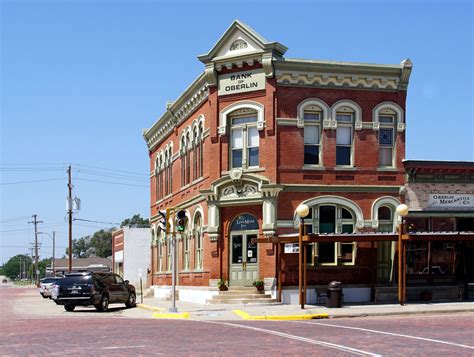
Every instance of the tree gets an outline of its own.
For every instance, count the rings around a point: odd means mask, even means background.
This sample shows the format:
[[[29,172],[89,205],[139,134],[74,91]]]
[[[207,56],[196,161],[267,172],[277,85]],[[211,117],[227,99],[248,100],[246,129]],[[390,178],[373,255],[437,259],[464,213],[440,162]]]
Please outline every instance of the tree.
[[[92,236],[88,236],[82,237],[78,239],[73,239],[72,246],[72,254],[74,258],[86,258],[92,256],[102,257],[105,258],[111,256],[112,252],[112,232],[116,229],[114,228],[108,230],[102,230],[95,232]],[[66,249],[66,256],[68,253],[68,249]]]
[[[27,255],[20,254],[10,258],[4,265],[2,270],[3,274],[11,279],[15,279],[20,277],[20,261],[22,265],[21,270],[23,273],[27,273],[23,271],[26,266],[27,270],[30,265],[31,267],[32,259]]]
[[[136,214],[131,218],[130,218],[123,220],[120,227],[125,227],[129,226],[135,228],[146,228],[150,227],[149,219],[145,219],[140,216],[140,214]]]

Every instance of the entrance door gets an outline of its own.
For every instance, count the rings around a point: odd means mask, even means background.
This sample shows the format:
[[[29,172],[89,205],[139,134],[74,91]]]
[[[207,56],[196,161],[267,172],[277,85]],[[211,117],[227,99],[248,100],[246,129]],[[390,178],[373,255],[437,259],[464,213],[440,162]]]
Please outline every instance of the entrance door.
[[[237,232],[231,232],[230,245],[230,271],[229,286],[251,286],[254,280],[258,280],[258,248],[257,243],[258,231],[255,232],[251,231],[241,231]]]

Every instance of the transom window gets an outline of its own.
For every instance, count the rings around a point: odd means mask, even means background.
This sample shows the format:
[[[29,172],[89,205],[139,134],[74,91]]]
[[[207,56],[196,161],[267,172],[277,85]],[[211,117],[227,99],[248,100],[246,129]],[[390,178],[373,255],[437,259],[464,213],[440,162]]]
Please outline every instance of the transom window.
[[[336,133],[336,166],[352,166],[353,127],[354,119],[354,112],[351,108],[345,107],[336,113],[337,126]]]
[[[320,165],[320,147],[321,125],[321,115],[322,111],[319,107],[311,105],[305,108],[304,113],[304,165]]]
[[[248,110],[244,109],[232,113],[231,122],[231,139],[230,168],[244,168],[259,167],[259,135],[257,127],[257,112],[253,110]]]
[[[389,109],[384,109],[379,115],[378,119],[380,127],[379,130],[379,167],[393,167],[394,155],[394,150],[395,130],[394,126],[396,122],[396,114],[393,110]]]

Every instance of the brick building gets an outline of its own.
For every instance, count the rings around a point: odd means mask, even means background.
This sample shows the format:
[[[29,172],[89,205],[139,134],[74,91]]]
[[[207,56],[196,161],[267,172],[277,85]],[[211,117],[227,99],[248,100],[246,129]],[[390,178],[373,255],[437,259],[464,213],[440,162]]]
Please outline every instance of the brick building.
[[[231,286],[249,285],[256,279],[265,279],[267,290],[274,290],[277,274],[274,237],[297,230],[298,220],[294,211],[301,202],[312,208],[305,221],[308,232],[333,233],[371,232],[376,231],[394,232],[397,220],[395,208],[401,201],[400,188],[405,184],[405,172],[402,162],[405,156],[405,104],[412,63],[407,59],[396,65],[386,65],[294,59],[284,57],[287,48],[280,43],[267,40],[240,21],[234,21],[209,52],[198,57],[205,69],[175,101],[167,104],[164,113],[144,134],[150,157],[152,245],[150,284],[166,290],[171,281],[171,251],[168,237],[157,228],[158,210],[174,206],[187,211],[187,229],[178,242],[180,299],[189,291],[206,296],[206,287],[214,286],[216,279],[223,278]],[[346,302],[370,300],[370,283],[387,284],[393,281],[394,245],[390,242],[376,243],[314,243],[308,251],[308,284],[313,285],[327,284],[330,280],[341,280],[345,285]],[[297,254],[284,254],[282,269],[283,301],[290,301],[297,281]],[[267,239],[267,243],[257,243],[258,238]]]

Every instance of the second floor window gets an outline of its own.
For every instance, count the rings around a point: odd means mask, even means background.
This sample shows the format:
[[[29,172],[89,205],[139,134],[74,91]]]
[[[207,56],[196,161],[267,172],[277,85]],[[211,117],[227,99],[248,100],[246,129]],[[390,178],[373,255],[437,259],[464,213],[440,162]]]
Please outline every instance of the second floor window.
[[[348,108],[343,108],[346,110],[341,112],[337,112],[336,117],[337,122],[336,137],[336,166],[352,166],[352,152],[353,134],[353,130],[354,114],[352,110]]]
[[[259,135],[257,127],[257,112],[253,113],[249,113],[244,115],[238,115],[232,116],[231,121],[230,166],[232,168],[244,168],[259,167]]]
[[[393,167],[393,157],[394,139],[395,135],[394,126],[396,120],[395,113],[390,110],[386,110],[387,113],[381,114],[379,115],[378,120],[380,125],[379,134],[379,167]]]
[[[305,109],[304,114],[304,165],[320,165],[320,136],[321,110],[315,106],[311,106],[311,108]]]

